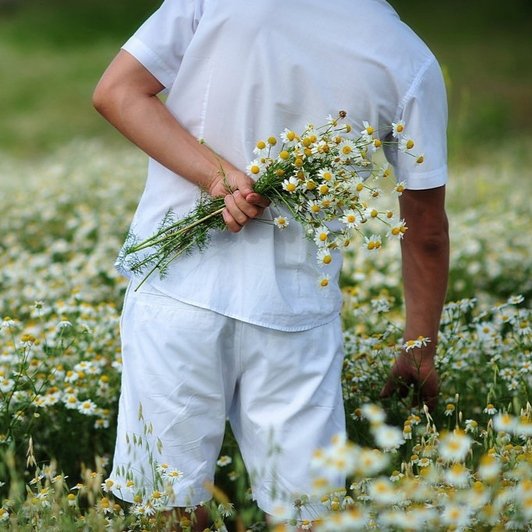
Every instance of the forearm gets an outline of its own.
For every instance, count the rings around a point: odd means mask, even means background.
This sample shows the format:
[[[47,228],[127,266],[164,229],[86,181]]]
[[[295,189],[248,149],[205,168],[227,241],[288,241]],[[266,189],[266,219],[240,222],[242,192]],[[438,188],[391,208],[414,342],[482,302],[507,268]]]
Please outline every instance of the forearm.
[[[447,219],[444,210],[434,213],[424,213],[421,217],[417,217],[414,210],[406,220],[408,230],[402,243],[402,251],[404,294],[406,311],[406,319],[404,335],[405,340],[412,340],[420,336],[429,337],[431,342],[428,348],[423,350],[424,354],[433,354],[437,339],[442,310],[446,295],[449,267],[449,240]]]
[[[406,312],[405,339],[414,339],[420,336],[430,337],[432,342],[436,342],[443,305],[447,288],[449,253],[448,238],[442,235],[439,245],[429,246],[425,249],[415,244],[411,246],[405,242],[403,246],[403,276]]]

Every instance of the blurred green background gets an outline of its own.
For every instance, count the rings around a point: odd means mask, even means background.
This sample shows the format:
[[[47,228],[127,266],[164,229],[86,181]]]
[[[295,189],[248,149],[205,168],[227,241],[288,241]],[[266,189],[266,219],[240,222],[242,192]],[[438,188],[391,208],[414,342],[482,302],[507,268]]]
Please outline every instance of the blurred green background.
[[[100,138],[117,146],[126,143],[91,107],[91,92],[99,77],[122,43],[159,4],[158,0],[0,0],[0,153],[23,158],[39,156],[74,138]],[[445,0],[390,0],[401,16],[429,45],[440,60],[447,80],[450,108],[449,144],[451,160],[459,161],[479,157],[479,147],[483,152],[509,142],[526,150],[526,137],[532,137],[532,0]]]

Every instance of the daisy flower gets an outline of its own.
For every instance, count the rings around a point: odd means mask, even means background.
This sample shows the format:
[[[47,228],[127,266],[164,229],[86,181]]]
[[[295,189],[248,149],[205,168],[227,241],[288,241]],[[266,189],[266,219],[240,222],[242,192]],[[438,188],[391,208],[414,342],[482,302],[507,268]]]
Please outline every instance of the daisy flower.
[[[315,231],[314,236],[314,240],[317,245],[321,247],[326,245],[328,240],[329,230],[326,226],[321,226]]]
[[[348,210],[344,212],[344,215],[339,220],[346,225],[350,229],[356,228],[361,219],[361,216],[359,212],[354,210]]]
[[[281,131],[280,137],[281,139],[284,144],[290,146],[294,144],[298,141],[298,136],[294,131],[287,128],[285,128],[282,133]]]
[[[318,287],[321,288],[326,288],[329,286],[330,282],[330,277],[327,273],[326,275],[323,275],[318,278]]]
[[[493,415],[497,413],[497,409],[495,408],[493,404],[489,403],[482,412],[486,413],[490,415]]]
[[[264,153],[268,150],[268,146],[266,142],[262,140],[257,141],[257,142],[253,151],[253,153],[260,156],[265,154]]]
[[[364,417],[372,424],[380,424],[384,422],[386,417],[384,410],[378,406],[373,404],[364,404],[361,408],[361,412]]]
[[[445,473],[445,478],[448,484],[453,486],[463,488],[469,485],[470,475],[469,471],[462,463],[454,463]]]
[[[359,151],[356,145],[353,141],[347,139],[343,139],[338,146],[338,152],[341,159],[343,160],[351,158],[355,158],[359,156]]]
[[[223,455],[218,459],[217,464],[219,467],[223,467],[228,465],[232,463],[232,459],[231,457],[227,455]]]
[[[318,174],[320,178],[324,181],[329,182],[333,181],[335,176],[333,172],[330,168],[324,168],[319,170]]]
[[[247,173],[252,177],[257,178],[262,174],[265,168],[265,165],[262,159],[255,159],[248,164],[246,168]]]
[[[392,121],[392,134],[394,138],[398,138],[404,133],[405,129],[405,125],[404,121],[400,120],[398,122],[394,123]]]
[[[294,193],[297,189],[299,184],[299,180],[295,177],[290,177],[289,179],[285,179],[282,184],[282,188],[286,191],[290,193]]]
[[[329,249],[325,248],[320,248],[317,253],[317,262],[320,264],[327,265],[331,263],[333,259],[332,255]]]
[[[374,235],[374,234],[369,237],[364,237],[364,240],[363,247],[371,251],[375,251],[381,248],[382,244],[381,237],[378,235]]]
[[[480,479],[488,482],[493,480],[498,477],[501,467],[499,462],[495,456],[491,454],[486,454],[481,457],[478,468],[477,473]]]
[[[439,447],[440,456],[444,461],[451,462],[460,462],[464,460],[468,453],[472,442],[472,439],[463,432],[459,430],[455,430],[454,432],[445,434],[439,442]]]
[[[379,448],[386,450],[392,450],[396,449],[406,442],[403,438],[402,431],[396,427],[388,426],[390,425],[381,424],[373,428],[373,434],[375,438],[376,443]]]
[[[320,203],[314,200],[310,200],[307,204],[307,210],[309,210],[312,214],[316,214],[320,212],[321,208]]]
[[[398,147],[400,151],[405,152],[405,153],[413,148],[415,144],[413,140],[409,138],[404,137],[400,139]]]
[[[276,227],[280,229],[284,229],[288,227],[289,223],[288,219],[284,216],[281,215],[274,218],[273,221]]]
[[[79,412],[85,415],[91,415],[95,413],[96,409],[96,405],[93,401],[89,400],[85,400],[78,404],[77,409]]]

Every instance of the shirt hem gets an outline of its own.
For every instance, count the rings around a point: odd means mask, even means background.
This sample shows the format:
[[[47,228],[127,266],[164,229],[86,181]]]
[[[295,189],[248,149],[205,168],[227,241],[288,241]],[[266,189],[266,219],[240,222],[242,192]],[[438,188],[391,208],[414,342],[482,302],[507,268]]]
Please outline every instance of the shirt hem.
[[[445,166],[433,171],[424,173],[412,174],[405,178],[400,176],[397,180],[406,182],[406,189],[413,190],[422,190],[436,188],[447,184],[448,180],[447,166]]]
[[[321,320],[309,324],[293,326],[282,326],[257,319],[243,316],[237,313],[221,309],[215,306],[208,305],[207,303],[195,301],[185,297],[171,293],[159,284],[153,288],[155,288],[167,296],[183,303],[193,306],[208,310],[227,317],[233,319],[256,326],[286,332],[300,332],[323,326],[329,324],[339,317],[340,313],[340,309],[336,310],[330,314],[328,314]],[[131,284],[135,284],[135,278],[133,274],[123,268],[117,268],[120,273],[130,279]]]

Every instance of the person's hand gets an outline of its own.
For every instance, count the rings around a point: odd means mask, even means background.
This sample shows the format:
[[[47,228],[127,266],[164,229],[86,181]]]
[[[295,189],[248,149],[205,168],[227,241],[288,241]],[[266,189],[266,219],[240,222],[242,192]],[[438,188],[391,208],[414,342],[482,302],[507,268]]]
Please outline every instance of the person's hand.
[[[410,352],[402,351],[396,360],[391,370],[387,381],[380,393],[380,398],[388,398],[395,394],[402,398],[407,396],[411,388],[413,388],[412,406],[427,404],[430,411],[433,411],[437,403],[439,387],[439,377],[432,356],[422,356],[418,350],[414,350],[418,352]]]
[[[237,232],[241,230],[244,225],[252,219],[261,215],[270,202],[267,198],[253,191],[253,186],[254,182],[250,177],[239,171],[235,170],[230,170],[219,174],[214,178],[209,187],[208,193],[214,197],[224,197],[225,204],[225,208],[222,215],[228,229],[232,232]]]

